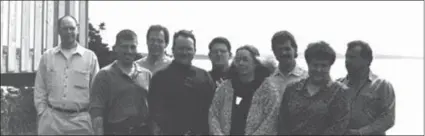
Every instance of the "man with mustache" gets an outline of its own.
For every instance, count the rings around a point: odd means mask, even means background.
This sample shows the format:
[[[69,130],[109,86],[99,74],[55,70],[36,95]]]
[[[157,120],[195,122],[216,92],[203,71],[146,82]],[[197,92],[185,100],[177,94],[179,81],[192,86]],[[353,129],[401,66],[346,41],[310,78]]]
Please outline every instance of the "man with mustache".
[[[43,53],[36,76],[35,81],[34,103],[38,114],[38,134],[43,135],[88,135],[93,134],[92,126],[90,116],[88,112],[89,104],[89,90],[91,86],[90,83],[99,69],[99,65],[95,53],[83,47],[77,42],[78,30],[78,21],[72,16],[67,15],[58,19],[58,30],[61,40],[60,45],[50,49]]]
[[[212,70],[209,72],[212,77],[213,81],[218,85],[225,79],[227,79],[228,75],[229,65],[229,61],[232,55],[231,50],[231,45],[228,39],[224,37],[216,37],[210,42],[209,47],[209,53],[208,55],[211,61],[212,65]]]
[[[214,93],[215,85],[208,72],[192,65],[192,61],[196,51],[196,40],[191,31],[185,30],[181,30],[174,34],[172,48],[174,59],[171,64],[167,67],[157,72],[153,77],[150,86],[148,98],[153,119],[160,129],[162,135],[209,135],[208,116],[208,112]]]
[[[351,113],[352,114],[349,126],[348,125],[349,130],[345,134],[354,135],[385,135],[385,132],[394,125],[395,115],[395,96],[392,84],[387,80],[383,79],[372,73],[370,68],[373,58],[372,50],[368,43],[359,40],[348,42],[348,47],[345,56],[345,63],[348,74],[346,77],[337,80],[347,85],[350,89],[347,95],[352,98]]]
[[[167,28],[163,26],[159,25],[153,25],[149,27],[149,28],[146,35],[146,39],[148,48],[148,56],[140,59],[136,61],[136,63],[145,68],[149,70],[154,74],[155,73],[160,69],[164,68],[165,67],[169,64],[171,63],[171,58],[167,57],[165,53],[165,50],[168,45],[169,41],[169,32]]]
[[[146,69],[139,66],[134,62],[137,54],[137,35],[132,30],[126,29],[119,32],[116,37],[116,42],[113,48],[114,52],[117,54],[117,60],[100,70],[96,75],[93,82],[93,86],[91,90],[90,109],[90,114],[93,119],[93,126],[97,135],[107,134],[110,135],[148,135],[152,133],[150,128],[151,122],[149,119],[147,98],[150,78],[152,74]]]

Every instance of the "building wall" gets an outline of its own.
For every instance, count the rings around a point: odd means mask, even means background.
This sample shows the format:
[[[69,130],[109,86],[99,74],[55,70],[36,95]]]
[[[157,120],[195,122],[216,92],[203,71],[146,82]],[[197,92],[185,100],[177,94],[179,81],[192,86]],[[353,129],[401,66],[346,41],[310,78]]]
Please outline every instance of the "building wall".
[[[73,15],[79,22],[80,38],[80,44],[86,47],[87,37],[87,30],[88,20],[87,15],[88,8],[87,1],[1,1],[1,62],[1,73],[31,73],[37,70],[39,61],[43,52],[48,49],[58,45],[60,43],[60,39],[57,33],[57,19],[65,15]]]

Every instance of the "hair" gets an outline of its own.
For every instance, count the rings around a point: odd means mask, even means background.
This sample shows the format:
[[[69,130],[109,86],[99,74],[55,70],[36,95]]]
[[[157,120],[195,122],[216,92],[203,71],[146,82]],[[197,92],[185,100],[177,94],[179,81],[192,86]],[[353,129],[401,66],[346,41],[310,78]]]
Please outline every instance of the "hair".
[[[176,32],[173,36],[173,43],[172,48],[174,48],[175,44],[175,40],[180,36],[186,37],[187,38],[191,38],[193,40],[194,44],[194,48],[196,49],[196,39],[193,33],[191,32],[193,31],[185,30],[180,30]]]
[[[291,42],[291,46],[294,48],[295,52],[295,57],[297,57],[297,51],[298,47],[294,37],[289,31],[284,30],[276,32],[274,35],[273,35],[271,40],[272,50],[275,50],[275,46],[277,45],[287,43],[285,42],[289,41]]]
[[[335,61],[336,57],[336,54],[332,47],[327,43],[323,41],[319,41],[319,42],[310,43],[304,53],[307,64],[309,64],[310,63],[312,59],[325,60],[329,60],[331,63],[332,66]]]
[[[352,41],[347,44],[347,50],[349,50],[357,46],[361,47],[361,49],[360,56],[368,60],[369,62],[369,66],[370,64],[373,60],[373,52],[369,44],[363,41],[359,40],[354,40],[356,41]]]
[[[146,39],[148,39],[151,32],[156,31],[160,31],[161,33],[161,30],[164,34],[164,39],[167,46],[169,42],[169,32],[167,28],[161,25],[157,24],[158,25],[152,25],[148,28],[146,36]]]
[[[213,39],[212,39],[211,43],[210,41],[208,48],[209,46],[209,50],[211,50],[214,44],[221,43],[226,45],[228,51],[231,52],[231,45],[228,39],[224,37],[217,37]]]
[[[121,40],[136,40],[137,42],[137,34],[133,31],[129,29],[123,29],[125,30],[121,30],[116,36],[115,46],[119,44],[120,44]]]
[[[256,67],[254,71],[255,75],[255,78],[263,78],[268,77],[271,73],[272,71],[262,63],[261,62],[258,58],[260,55],[260,54],[257,48],[251,45],[245,45],[240,47],[235,51],[237,52],[241,50],[248,50],[246,51],[250,52],[250,56],[253,58],[254,62],[256,65]],[[229,69],[229,75],[230,79],[234,79],[238,77],[238,74],[235,66],[233,62],[232,63]]]
[[[78,25],[78,23],[77,19],[73,16],[69,15],[64,15],[66,16],[62,16],[62,17],[58,19],[58,30],[61,26],[61,22],[67,17],[69,17],[74,20],[77,25]]]

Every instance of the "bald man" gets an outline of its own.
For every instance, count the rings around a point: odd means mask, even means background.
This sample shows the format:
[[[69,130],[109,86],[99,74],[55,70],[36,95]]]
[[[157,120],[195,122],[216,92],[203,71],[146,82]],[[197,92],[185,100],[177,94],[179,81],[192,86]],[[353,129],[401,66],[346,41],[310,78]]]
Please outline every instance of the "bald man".
[[[38,116],[38,135],[69,135],[80,134],[84,135],[93,134],[93,132],[90,115],[88,114],[90,82],[99,69],[98,61],[95,53],[83,47],[76,41],[78,34],[77,20],[71,16],[64,16],[58,20],[58,32],[61,38],[61,43],[53,48],[47,50],[43,55],[40,61],[38,70],[36,75],[35,84],[34,101]]]

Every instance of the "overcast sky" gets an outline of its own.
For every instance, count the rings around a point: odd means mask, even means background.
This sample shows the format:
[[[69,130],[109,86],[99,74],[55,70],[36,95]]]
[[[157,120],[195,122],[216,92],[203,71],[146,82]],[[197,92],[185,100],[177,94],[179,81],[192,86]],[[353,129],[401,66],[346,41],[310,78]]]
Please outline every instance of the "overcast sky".
[[[107,30],[103,36],[110,45],[115,42],[114,37],[119,30],[128,28],[134,30],[139,36],[139,52],[147,52],[145,37],[147,28],[152,24],[161,24],[169,28],[172,33],[180,29],[190,29],[194,31],[197,39],[198,54],[206,54],[208,50],[207,46],[211,39],[217,36],[225,36],[230,40],[233,46],[233,52],[239,45],[250,44],[257,46],[262,54],[272,54],[270,40],[273,33],[279,30],[288,30],[293,33],[299,45],[299,50],[303,53],[308,43],[323,40],[329,43],[339,53],[345,52],[347,42],[358,39],[366,41],[371,45],[374,52],[380,54],[414,56],[423,57],[424,19],[423,1],[412,1],[408,2],[392,1],[369,2],[365,1],[319,1],[315,2],[309,1],[270,1],[266,2],[256,1],[235,1],[231,2],[219,1],[189,1],[185,2],[171,1],[167,2],[163,1],[154,2],[140,1],[90,1],[89,8],[89,19],[94,23],[105,22]]]

